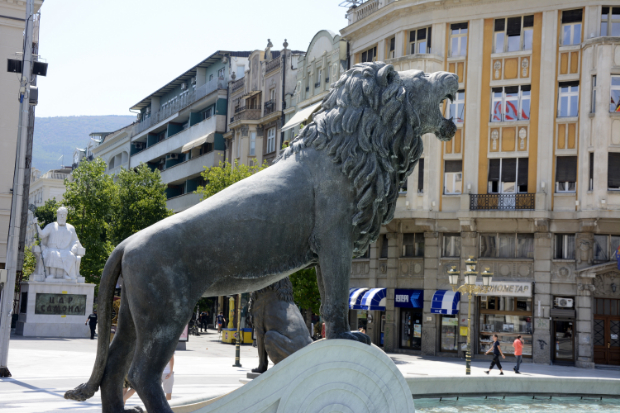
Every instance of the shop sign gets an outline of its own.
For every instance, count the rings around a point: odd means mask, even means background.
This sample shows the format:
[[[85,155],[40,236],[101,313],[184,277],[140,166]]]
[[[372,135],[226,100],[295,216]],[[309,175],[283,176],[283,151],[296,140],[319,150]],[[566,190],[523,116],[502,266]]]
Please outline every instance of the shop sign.
[[[395,307],[414,308],[423,308],[423,290],[401,289],[395,289],[395,294],[394,303]]]
[[[481,293],[478,295],[487,296],[501,296],[524,297],[532,297],[532,283],[526,282],[497,281],[492,281],[490,287],[489,292],[485,293]],[[478,282],[477,285],[482,285],[482,282]]]

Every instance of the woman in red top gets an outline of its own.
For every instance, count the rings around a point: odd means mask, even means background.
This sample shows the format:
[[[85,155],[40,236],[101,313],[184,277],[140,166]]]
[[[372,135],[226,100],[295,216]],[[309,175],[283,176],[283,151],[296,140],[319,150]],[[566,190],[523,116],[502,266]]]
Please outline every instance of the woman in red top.
[[[514,353],[516,357],[516,366],[512,369],[514,370],[516,374],[520,374],[519,368],[522,361],[522,354],[523,342],[520,335],[518,335],[513,344],[515,351]]]

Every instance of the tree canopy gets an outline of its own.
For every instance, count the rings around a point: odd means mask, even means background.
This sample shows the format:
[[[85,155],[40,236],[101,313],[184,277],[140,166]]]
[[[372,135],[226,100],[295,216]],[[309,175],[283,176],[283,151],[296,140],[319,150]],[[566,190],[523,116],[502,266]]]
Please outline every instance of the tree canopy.
[[[268,167],[266,160],[262,165],[252,165],[254,166],[240,165],[236,159],[234,165],[227,162],[222,163],[221,160],[218,167],[205,168],[201,175],[206,182],[205,186],[199,186],[196,191],[201,197],[202,201],[214,195],[227,187]]]

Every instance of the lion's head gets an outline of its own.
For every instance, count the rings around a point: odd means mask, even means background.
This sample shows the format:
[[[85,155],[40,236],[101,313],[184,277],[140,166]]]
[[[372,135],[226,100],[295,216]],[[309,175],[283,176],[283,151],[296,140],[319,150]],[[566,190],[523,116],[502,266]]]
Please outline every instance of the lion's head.
[[[456,132],[455,124],[441,115],[440,104],[446,99],[453,99],[458,89],[458,76],[444,72],[437,72],[429,75],[417,70],[398,72],[390,65],[380,62],[358,64],[346,72],[332,87],[322,103],[322,109],[279,157],[283,158],[309,147],[325,151],[351,180],[356,192],[356,211],[352,219],[356,233],[354,255],[362,255],[370,243],[376,241],[382,224],[386,224],[392,220],[399,190],[412,171],[423,151],[421,136],[430,132],[442,140],[450,140]]]

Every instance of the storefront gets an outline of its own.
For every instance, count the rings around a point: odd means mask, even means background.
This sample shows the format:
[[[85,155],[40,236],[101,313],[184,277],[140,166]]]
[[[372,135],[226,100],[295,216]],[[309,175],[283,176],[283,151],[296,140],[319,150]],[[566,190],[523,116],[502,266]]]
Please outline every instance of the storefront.
[[[367,329],[367,313],[362,310],[362,300],[365,294],[368,290],[368,288],[351,288],[349,295],[349,316],[350,328],[353,330],[358,330],[361,328]]]
[[[460,292],[456,292],[445,290],[439,290],[435,292],[431,305],[431,313],[440,314],[440,336],[439,340],[441,352],[458,352],[459,323],[458,322],[458,308],[460,300]]]
[[[383,346],[384,342],[384,332],[386,304],[387,289],[383,288],[373,288],[366,291],[363,296],[361,302],[361,311],[358,311],[358,325],[363,325],[367,335],[370,337],[373,343],[379,346]],[[365,318],[360,319],[359,313],[361,313]]]
[[[562,296],[563,297],[554,297],[553,303],[553,307],[550,311],[552,322],[553,355],[552,359],[554,364],[563,364],[574,365],[575,357],[575,344],[574,339],[576,312],[574,308],[574,298]]]
[[[395,291],[394,307],[400,308],[400,332],[399,347],[403,349],[417,350],[421,350],[422,325],[423,319],[423,290],[397,289]]]
[[[478,312],[479,316],[478,333],[478,353],[483,354],[491,348],[493,335],[497,333],[504,355],[514,355],[513,341],[520,335],[523,342],[523,358],[532,357],[533,312],[532,297],[532,284],[525,282],[495,281],[491,283],[491,290],[486,294],[480,294],[478,298]]]

